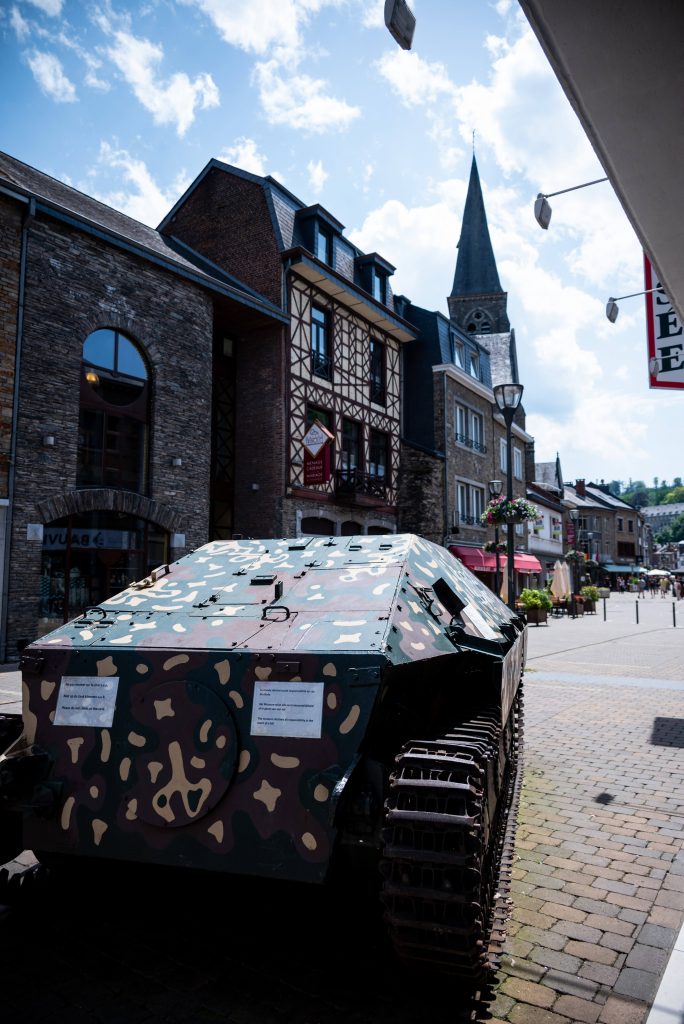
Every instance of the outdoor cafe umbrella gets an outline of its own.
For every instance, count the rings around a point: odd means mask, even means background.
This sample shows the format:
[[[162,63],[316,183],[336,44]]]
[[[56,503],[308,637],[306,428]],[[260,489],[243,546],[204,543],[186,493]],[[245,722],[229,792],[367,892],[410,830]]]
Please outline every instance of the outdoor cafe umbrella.
[[[568,597],[571,591],[572,587],[567,563],[557,560],[555,564],[551,584],[551,593],[556,600],[561,601]]]
[[[668,576],[671,574],[667,571],[662,569],[655,568],[648,571],[647,574],[650,577],[657,577]]]

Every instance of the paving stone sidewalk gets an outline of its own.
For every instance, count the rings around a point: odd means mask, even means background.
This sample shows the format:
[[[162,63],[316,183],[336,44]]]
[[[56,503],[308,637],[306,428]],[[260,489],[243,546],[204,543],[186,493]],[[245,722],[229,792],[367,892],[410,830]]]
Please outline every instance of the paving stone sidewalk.
[[[664,607],[641,634],[631,620],[633,600],[613,601],[611,622],[571,620],[530,629],[528,667],[525,679],[525,772],[513,884],[513,911],[506,954],[494,1002],[489,1006],[494,1019],[523,1024],[561,1024],[572,1021],[606,1024],[641,1024],[647,1018],[684,917],[684,681],[684,629],[672,629]],[[680,683],[673,678],[676,661]]]

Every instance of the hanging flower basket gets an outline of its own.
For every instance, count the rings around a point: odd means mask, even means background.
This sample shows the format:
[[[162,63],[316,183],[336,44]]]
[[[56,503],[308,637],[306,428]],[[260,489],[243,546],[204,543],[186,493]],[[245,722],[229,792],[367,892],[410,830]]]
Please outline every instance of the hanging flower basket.
[[[564,557],[567,562],[577,564],[585,564],[585,556],[582,551],[574,550],[570,550],[565,553]]]
[[[506,544],[502,542],[496,543],[492,541],[488,541],[483,545],[483,550],[488,553],[496,553],[497,551],[500,553],[505,553],[507,548]]]
[[[539,512],[535,505],[523,498],[515,498],[509,501],[505,497],[501,497],[490,500],[480,518],[481,525],[498,525],[504,523],[517,523],[538,518]]]

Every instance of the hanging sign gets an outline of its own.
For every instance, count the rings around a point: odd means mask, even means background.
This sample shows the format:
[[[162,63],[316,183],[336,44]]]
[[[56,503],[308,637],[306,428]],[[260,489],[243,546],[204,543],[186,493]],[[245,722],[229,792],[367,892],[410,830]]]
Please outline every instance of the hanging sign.
[[[330,460],[331,444],[334,436],[319,420],[315,419],[303,438],[304,450],[304,485],[307,486],[325,483],[329,481],[331,473]]]
[[[660,283],[645,252],[644,255],[645,289],[648,353],[649,388],[684,389],[684,330],[668,298],[660,288]]]

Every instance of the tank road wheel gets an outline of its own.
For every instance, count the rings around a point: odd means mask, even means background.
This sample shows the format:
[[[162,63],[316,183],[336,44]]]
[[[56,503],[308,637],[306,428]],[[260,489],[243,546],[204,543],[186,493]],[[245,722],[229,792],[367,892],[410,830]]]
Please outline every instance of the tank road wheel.
[[[483,980],[498,968],[504,937],[520,773],[519,745],[522,734],[522,698],[521,687],[505,727],[501,729],[497,707],[460,724],[438,740],[407,742],[396,757],[386,804],[381,867],[384,917],[392,944],[399,958],[410,966],[444,973],[470,981]]]

